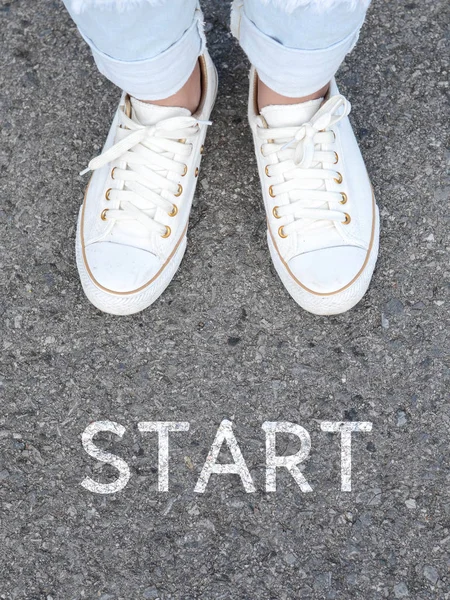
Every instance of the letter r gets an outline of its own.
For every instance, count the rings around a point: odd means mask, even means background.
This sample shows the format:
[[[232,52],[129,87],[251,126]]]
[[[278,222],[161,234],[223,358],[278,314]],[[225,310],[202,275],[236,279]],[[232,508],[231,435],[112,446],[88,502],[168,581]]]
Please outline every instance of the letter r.
[[[286,422],[266,422],[261,426],[266,433],[266,492],[276,492],[276,469],[282,467],[286,468],[299,486],[302,492],[312,492],[312,488],[308,483],[297,465],[301,463],[308,457],[311,447],[311,442],[309,434],[304,428],[297,424]],[[289,433],[297,436],[301,441],[301,448],[296,454],[287,456],[276,456],[276,433]]]

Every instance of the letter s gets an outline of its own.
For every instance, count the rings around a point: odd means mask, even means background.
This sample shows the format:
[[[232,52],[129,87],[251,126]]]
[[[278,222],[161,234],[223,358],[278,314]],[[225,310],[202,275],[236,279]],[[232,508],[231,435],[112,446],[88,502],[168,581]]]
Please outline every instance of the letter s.
[[[101,462],[110,464],[116,468],[120,474],[117,480],[108,484],[104,484],[96,482],[88,476],[80,483],[84,488],[92,492],[99,494],[110,494],[115,493],[123,489],[127,484],[131,474],[128,464],[122,459],[97,447],[93,441],[94,436],[102,431],[108,431],[122,437],[125,432],[125,428],[121,425],[117,423],[109,421],[96,421],[87,426],[82,435],[82,443],[85,450],[90,456]]]

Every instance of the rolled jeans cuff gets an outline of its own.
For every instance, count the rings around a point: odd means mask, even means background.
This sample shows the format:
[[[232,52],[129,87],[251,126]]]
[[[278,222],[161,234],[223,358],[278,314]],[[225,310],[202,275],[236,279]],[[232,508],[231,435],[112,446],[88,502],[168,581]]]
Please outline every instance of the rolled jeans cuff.
[[[199,56],[204,52],[206,45],[204,31],[203,16],[200,10],[196,10],[194,21],[181,38],[166,50],[151,58],[133,61],[125,61],[116,59],[99,50],[92,41],[80,31],[81,35],[90,47],[95,61],[99,71],[117,86],[131,95],[142,100],[157,100],[169,97],[179,91],[187,81],[192,73]]]
[[[292,98],[307,96],[319,90],[330,82],[347,54],[352,50],[358,40],[360,28],[363,24],[364,18],[359,24],[357,28],[342,40],[326,48],[314,49],[293,49],[283,45],[261,31],[256,26],[242,11],[238,25],[235,29],[235,35],[239,40],[242,48],[257,71],[260,78],[265,84],[279,94]]]

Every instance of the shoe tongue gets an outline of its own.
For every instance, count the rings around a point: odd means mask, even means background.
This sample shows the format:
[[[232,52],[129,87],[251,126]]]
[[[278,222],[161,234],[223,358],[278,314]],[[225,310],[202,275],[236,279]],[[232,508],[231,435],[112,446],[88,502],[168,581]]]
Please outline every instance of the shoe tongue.
[[[188,109],[179,107],[168,107],[147,103],[131,97],[132,115],[132,119],[137,121],[142,125],[146,126],[153,125],[162,120],[179,116],[191,116],[191,113]]]
[[[289,105],[270,105],[265,107],[261,110],[261,114],[266,121],[269,127],[281,127],[300,126],[310,120],[319,109],[323,101],[323,98],[313,100],[302,103]]]

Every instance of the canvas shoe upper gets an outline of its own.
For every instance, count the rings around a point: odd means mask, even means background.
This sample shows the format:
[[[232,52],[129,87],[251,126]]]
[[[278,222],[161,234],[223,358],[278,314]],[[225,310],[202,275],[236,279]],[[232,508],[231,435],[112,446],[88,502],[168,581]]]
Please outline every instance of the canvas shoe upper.
[[[339,92],[333,79],[327,97],[300,104],[264,107],[259,115],[256,99],[257,76],[253,68],[251,75],[249,112],[268,223],[268,243],[275,266],[288,291],[303,308],[317,314],[335,314],[349,309],[361,299],[369,284],[375,264],[378,250],[379,224],[378,211],[366,168],[348,118],[350,104]]]
[[[102,153],[91,161],[87,170],[94,171],[80,211],[77,235],[77,263],[84,291],[93,304],[103,311],[115,314],[131,314],[144,309],[157,299],[170,282],[180,263],[186,246],[186,231],[198,174],[205,136],[217,90],[217,73],[209,56],[206,52],[200,59],[202,74],[202,100],[199,108],[194,116],[185,108],[164,107],[142,102],[123,94]]]

